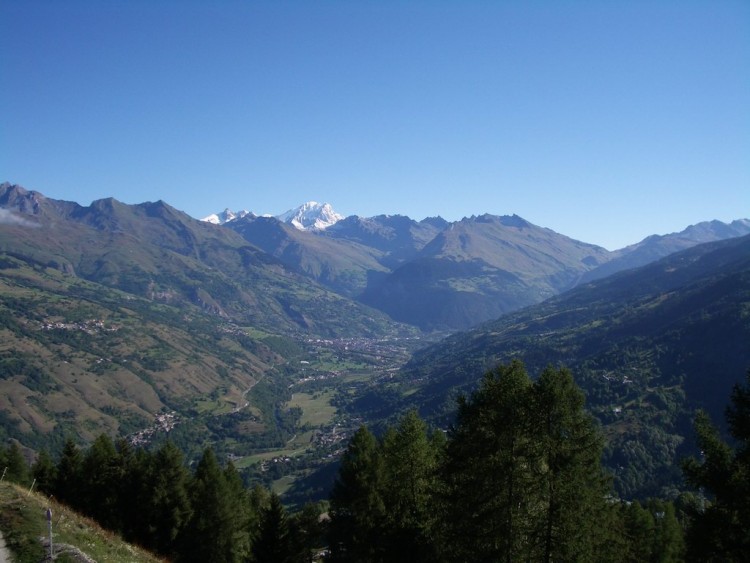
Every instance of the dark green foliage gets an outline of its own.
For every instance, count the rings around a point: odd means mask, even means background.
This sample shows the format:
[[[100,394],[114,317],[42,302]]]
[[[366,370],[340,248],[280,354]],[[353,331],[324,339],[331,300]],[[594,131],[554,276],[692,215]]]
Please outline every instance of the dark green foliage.
[[[45,493],[51,494],[53,490],[56,477],[57,470],[51,456],[46,450],[42,449],[39,453],[36,460],[31,468],[32,477],[35,479],[36,489]]]
[[[112,440],[107,435],[100,435],[88,449],[83,459],[81,467],[82,490],[80,499],[76,502],[76,506],[85,513],[91,516],[104,527],[111,529],[119,529],[122,525],[119,504],[121,483],[126,470]]]
[[[438,455],[433,443],[429,439],[426,426],[415,411],[409,411],[401,420],[396,428],[388,431],[383,439],[381,448],[383,460],[383,489],[382,496],[385,507],[385,515],[383,541],[386,561],[434,561],[435,553],[432,535],[434,519],[431,508],[432,495],[435,488],[435,474]]]
[[[262,511],[258,535],[253,545],[252,552],[255,563],[292,563],[294,554],[287,514],[278,496],[274,493],[270,498],[268,506]]]
[[[191,507],[187,489],[189,474],[184,466],[182,453],[170,442],[166,442],[151,458],[151,462],[148,467],[148,476],[147,485],[142,495],[145,520],[149,527],[143,537],[147,541],[146,545],[162,555],[169,555],[173,550],[180,531],[190,519]]]
[[[675,506],[672,502],[655,499],[649,499],[644,505],[636,501],[629,503],[623,503],[620,508],[619,518],[616,523],[622,534],[619,544],[619,549],[613,551],[613,561],[667,563],[676,563],[684,561],[685,553],[684,531],[676,516]]]
[[[19,484],[28,486],[31,482],[29,469],[28,465],[18,444],[13,441],[4,451],[0,450],[0,476],[5,470],[5,479]]]
[[[531,383],[521,363],[514,362],[486,374],[478,390],[468,399],[459,399],[456,423],[450,434],[444,463],[441,473],[443,487],[441,512],[443,549],[451,560],[506,560],[530,554],[524,539],[532,533],[533,513],[536,509],[533,494],[542,486],[529,469],[536,466],[528,408],[531,402]]]
[[[623,523],[627,541],[627,553],[626,560],[631,561],[650,561],[653,547],[652,543],[655,531],[655,525],[653,516],[648,510],[644,509],[638,501],[634,501],[624,509]]]
[[[241,547],[234,544],[237,530],[244,523],[235,511],[236,506],[232,495],[234,491],[228,482],[211,449],[206,449],[201,459],[189,487],[191,505],[195,508],[190,519],[181,531],[180,544],[177,560],[181,562],[194,562],[237,563],[248,554],[241,552]]]
[[[609,486],[601,467],[602,438],[592,419],[584,410],[584,395],[575,384],[569,371],[547,368],[533,384],[521,362],[515,361],[485,374],[478,390],[468,399],[461,399],[455,426],[450,433],[441,474],[440,506],[443,552],[449,560],[600,561],[613,539],[608,533],[616,514],[607,501]]]
[[[632,542],[625,529],[600,462],[603,439],[591,416],[584,409],[584,397],[568,370],[548,368],[532,383],[522,363],[515,361],[486,373],[477,392],[459,400],[456,421],[446,440],[441,432],[428,437],[425,424],[413,411],[404,416],[395,428],[389,428],[379,443],[364,427],[355,434],[346,450],[331,499],[329,535],[332,561],[544,561],[614,562],[639,560],[628,548],[644,542],[647,561],[674,561],[679,557],[681,533],[672,508],[657,507],[643,515],[650,525],[644,531],[630,523]]]
[[[376,438],[365,427],[361,427],[352,438],[343,456],[339,473],[330,498],[330,531],[329,536],[332,561],[359,562],[380,561],[382,554],[381,527],[386,515],[384,502],[381,495],[383,475],[383,466]]]
[[[233,535],[231,540],[232,550],[242,558],[247,556],[250,552],[251,544],[251,527],[255,519],[251,512],[250,496],[244,485],[241,477],[233,463],[229,461],[223,472],[229,496],[230,510],[232,515],[231,528]]]
[[[652,560],[661,563],[676,563],[684,560],[685,550],[684,531],[677,518],[674,503],[655,499],[648,501],[647,507],[655,517],[655,536]]]
[[[315,553],[321,549],[325,544],[324,539],[325,527],[321,519],[321,506],[316,504],[307,503],[300,512],[294,515],[290,521],[290,531],[292,550],[294,554],[293,560],[302,563],[312,563]]]
[[[81,493],[83,492],[82,467],[83,458],[78,446],[69,437],[66,441],[61,455],[57,465],[56,477],[53,491],[54,495],[59,501],[67,504],[72,507],[77,508],[81,506]]]
[[[750,550],[750,431],[750,370],[744,386],[736,385],[733,390],[727,415],[730,431],[736,442],[734,449],[722,440],[706,413],[699,413],[695,421],[695,430],[699,447],[702,453],[701,461],[691,458],[684,462],[683,469],[689,483],[710,495],[709,499],[699,504],[693,511],[688,536],[688,555],[690,560],[701,561],[747,561]]]
[[[611,490],[601,468],[602,438],[591,417],[584,409],[584,397],[568,370],[546,368],[533,385],[530,417],[534,461],[537,466],[535,481],[542,485],[537,491],[539,506],[543,511],[536,520],[530,537],[532,542],[539,542],[543,547],[533,558],[542,561],[574,560],[579,561],[594,561],[607,540],[603,524],[611,517],[610,508],[604,500]]]

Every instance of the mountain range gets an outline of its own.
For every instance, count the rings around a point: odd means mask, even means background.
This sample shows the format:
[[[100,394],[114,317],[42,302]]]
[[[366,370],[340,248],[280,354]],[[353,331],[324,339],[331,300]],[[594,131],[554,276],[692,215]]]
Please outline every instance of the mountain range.
[[[705,222],[612,252],[532,224],[518,216],[477,215],[453,222],[437,217],[418,221],[399,215],[342,218],[324,204],[302,206],[280,218],[228,212],[209,222],[195,219],[161,201],[127,205],[108,197],[85,207],[7,183],[0,185],[0,438],[14,438],[27,446],[60,445],[68,432],[88,441],[100,431],[121,435],[145,428],[156,417],[172,412],[186,421],[172,437],[188,448],[223,440],[226,454],[249,453],[253,447],[284,447],[293,436],[308,448],[313,434],[334,451],[341,420],[376,423],[414,406],[436,425],[449,424],[456,393],[469,391],[487,368],[521,356],[533,374],[549,363],[571,366],[608,438],[607,460],[623,496],[661,494],[678,481],[676,461],[687,446],[693,408],[703,407],[719,421],[728,390],[750,364],[750,221]],[[325,417],[316,430],[295,426],[299,412],[289,407],[293,387],[300,390],[294,405],[316,405],[337,415],[336,423]],[[411,348],[444,332],[457,333],[416,353],[402,370],[404,351],[388,344],[402,338]]]
[[[227,214],[223,225],[239,233],[249,242],[275,257],[291,269],[311,278],[334,290],[387,313],[391,318],[430,331],[464,330],[480,323],[544,300],[585,282],[648,263],[671,253],[702,243],[750,234],[750,221],[743,219],[728,224],[712,221],[691,226],[679,233],[649,237],[639,243],[611,252],[532,224],[520,217],[484,214],[450,222],[438,217],[418,221],[402,216],[382,215],[369,218],[354,216],[342,219],[329,205],[311,202],[277,217],[260,217],[251,213]]]
[[[4,210],[0,250],[30,257],[93,282],[173,303],[194,303],[225,318],[267,326],[340,335],[333,325],[347,309],[352,331],[363,327],[376,317],[379,323],[399,322],[427,331],[460,331],[542,301],[584,283],[632,268],[694,245],[750,233],[750,221],[743,219],[727,224],[715,220],[692,226],[679,233],[649,237],[640,243],[612,252],[532,224],[518,216],[478,215],[451,222],[438,217],[418,221],[399,215],[342,218],[329,204],[307,203],[276,218],[226,210],[218,220],[221,224],[195,220],[162,201],[127,206],[111,198],[95,201],[88,207],[47,198],[42,194],[7,183],[0,185],[0,206]]]

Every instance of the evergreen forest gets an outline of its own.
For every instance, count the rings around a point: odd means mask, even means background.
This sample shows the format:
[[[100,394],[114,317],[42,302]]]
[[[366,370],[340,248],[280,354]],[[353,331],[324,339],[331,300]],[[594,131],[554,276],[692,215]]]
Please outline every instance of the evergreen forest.
[[[282,504],[278,496],[259,484],[244,483],[232,462],[222,463],[209,447],[191,468],[178,448],[169,441],[150,451],[101,434],[85,451],[69,439],[56,460],[44,450],[29,468],[17,443],[0,450],[3,479],[38,489],[90,517],[125,538],[175,562],[365,562],[560,561],[603,562],[749,561],[750,555],[750,377],[733,388],[725,416],[733,442],[725,442],[706,413],[697,413],[694,426],[701,457],[683,460],[683,473],[692,490],[674,498],[630,502],[614,495],[611,479],[601,464],[604,442],[600,428],[585,408],[584,395],[568,369],[548,367],[532,378],[521,361],[516,360],[487,372],[474,392],[458,399],[453,424],[446,430],[430,427],[412,410],[378,436],[363,425],[347,444],[329,500],[306,504],[293,513]]]

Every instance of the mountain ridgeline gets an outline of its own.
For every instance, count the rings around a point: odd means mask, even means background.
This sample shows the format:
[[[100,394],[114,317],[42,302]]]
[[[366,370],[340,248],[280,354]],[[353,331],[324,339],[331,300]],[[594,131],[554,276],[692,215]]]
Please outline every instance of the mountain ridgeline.
[[[241,436],[244,452],[261,445],[279,444],[293,434],[294,417],[280,408],[289,397],[287,363],[308,338],[378,338],[415,335],[415,329],[395,323],[384,314],[338,294],[297,273],[229,229],[193,219],[163,202],[126,205],[112,199],[97,200],[87,207],[57,200],[5,183],[0,188],[0,410],[0,438],[12,438],[33,449],[44,445],[56,450],[70,434],[85,443],[101,432],[124,436],[156,427],[172,429],[172,420],[180,419],[181,446],[189,448],[230,435]]]
[[[341,296],[292,271],[279,260],[251,244],[231,230],[196,220],[161,201],[129,206],[111,198],[95,201],[88,207],[50,199],[17,186],[2,184],[0,188],[0,205],[9,212],[0,232],[0,251],[69,273],[86,280],[172,305],[191,304],[223,318],[263,328],[295,330],[330,336],[373,334],[393,324],[385,316]],[[346,323],[338,324],[336,318],[347,316]]]
[[[259,217],[251,213],[231,214],[223,225],[241,234],[247,241],[269,253],[290,268],[338,292],[384,312],[394,319],[430,331],[449,331],[464,330],[505,314],[542,301],[585,282],[648,263],[674,252],[702,243],[750,234],[750,221],[738,220],[728,225],[717,221],[692,226],[681,233],[650,237],[639,243],[614,252],[572,239],[548,229],[534,225],[518,216],[498,216],[486,214],[451,222],[438,218],[427,218],[419,222],[404,216],[383,215],[367,218],[352,216],[331,223],[329,209],[324,228],[303,227],[291,212],[279,217]],[[313,219],[308,216],[306,225],[315,225]],[[309,205],[301,208],[309,213]]]
[[[700,223],[676,234],[653,237],[614,252],[564,236],[515,216],[479,215],[453,222],[388,215],[343,218],[319,203],[274,218],[226,211],[211,221],[198,221],[160,201],[129,206],[110,198],[84,205],[56,200],[8,183],[0,185],[0,438],[59,452],[68,435],[88,444],[97,434],[132,435],[157,422],[171,429],[170,437],[194,459],[208,443],[221,455],[236,459],[266,484],[289,476],[289,494],[309,495],[301,484],[320,475],[363,421],[377,428],[413,407],[436,428],[451,425],[457,394],[472,392],[484,372],[520,357],[534,374],[550,365],[570,367],[605,435],[604,460],[624,498],[673,495],[681,480],[677,460],[692,448],[689,438],[694,408],[702,407],[719,421],[727,392],[750,365],[750,221]],[[431,347],[423,346],[446,332],[456,333]],[[330,481],[313,485],[324,494]],[[277,451],[282,462],[268,462]]]

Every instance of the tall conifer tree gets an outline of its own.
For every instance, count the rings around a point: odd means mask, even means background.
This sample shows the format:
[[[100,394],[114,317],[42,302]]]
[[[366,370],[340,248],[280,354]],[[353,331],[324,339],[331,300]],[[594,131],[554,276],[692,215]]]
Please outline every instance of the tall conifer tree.
[[[706,505],[692,514],[692,521],[687,534],[688,560],[718,562],[748,561],[750,552],[750,370],[744,386],[736,385],[733,390],[727,416],[730,432],[736,441],[735,449],[724,442],[706,414],[702,412],[698,414],[695,423],[698,444],[702,454],[702,460],[689,459],[682,465],[687,481],[711,495]]]
[[[71,438],[68,438],[65,443],[59,460],[57,465],[55,482],[54,487],[54,496],[59,500],[74,508],[81,508],[82,502],[80,495],[82,491],[82,455],[79,448]]]
[[[450,433],[442,473],[442,525],[443,553],[452,561],[510,561],[523,554],[529,531],[531,513],[538,508],[534,500],[534,483],[528,470],[532,453],[530,437],[528,409],[531,382],[522,364],[516,361],[486,373],[478,389],[468,398],[459,398],[456,423]]]
[[[287,514],[278,496],[272,493],[268,507],[264,509],[261,516],[259,533],[252,549],[255,563],[292,563],[294,553]]]
[[[153,455],[148,472],[148,485],[146,489],[148,496],[145,500],[146,512],[145,516],[149,525],[148,544],[159,553],[168,556],[174,549],[175,543],[181,530],[189,521],[191,513],[190,500],[188,494],[189,475],[184,466],[182,453],[172,442],[168,441]]]
[[[421,561],[434,561],[435,555],[432,534],[433,515],[431,508],[434,487],[437,454],[427,434],[426,426],[415,411],[409,411],[400,421],[396,429],[387,431],[382,443],[383,469],[383,497],[385,508],[385,520],[384,541],[388,561],[408,561],[414,563]]]
[[[234,504],[230,497],[230,491],[224,474],[213,452],[209,447],[204,452],[189,486],[191,503],[193,509],[192,516],[182,531],[178,561],[185,562],[205,563],[209,561],[213,563],[236,563],[241,561],[241,555],[233,544],[235,524]]]
[[[340,470],[331,495],[329,536],[332,562],[358,562],[365,563],[382,560],[382,541],[381,532],[385,515],[385,508],[381,494],[383,474],[382,460],[376,438],[365,427],[361,427],[352,438],[342,458]]]
[[[529,539],[539,550],[533,557],[539,561],[597,561],[599,551],[604,547],[606,540],[604,523],[611,518],[614,509],[607,503],[606,498],[610,488],[601,466],[603,440],[592,418],[584,409],[584,394],[575,384],[571,373],[565,369],[550,368],[544,370],[534,384],[531,417],[534,445],[537,450],[536,468],[540,511],[534,518],[536,526]]]

